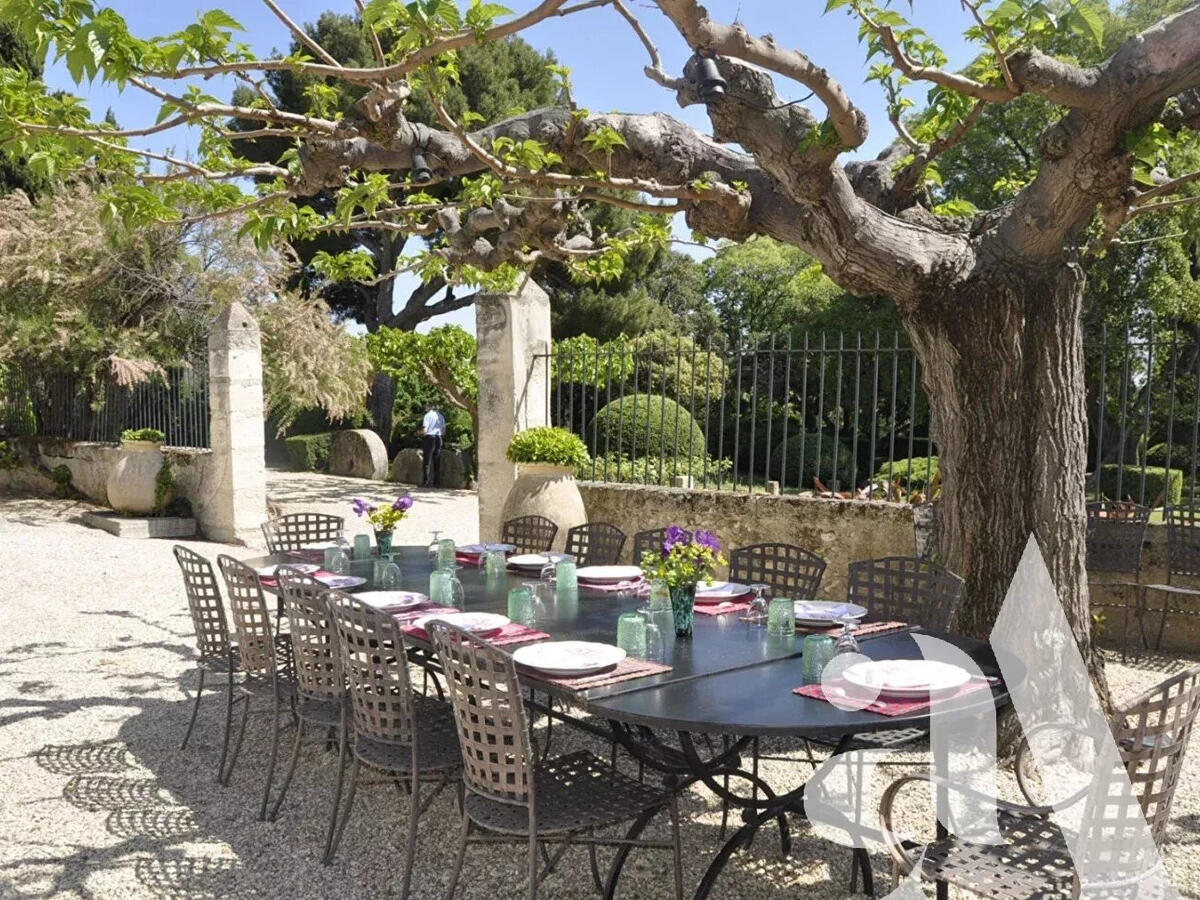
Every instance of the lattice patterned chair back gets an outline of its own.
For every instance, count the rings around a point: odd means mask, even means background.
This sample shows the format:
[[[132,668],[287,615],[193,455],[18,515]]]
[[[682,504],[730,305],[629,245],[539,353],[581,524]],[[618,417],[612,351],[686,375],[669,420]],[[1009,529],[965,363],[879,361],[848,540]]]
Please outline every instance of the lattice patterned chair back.
[[[212,565],[206,558],[180,545],[175,545],[173,551],[182,572],[189,610],[197,642],[197,649],[202,659],[221,657],[228,658],[231,647],[227,619],[218,584]]]
[[[466,632],[445,623],[433,621],[428,628],[443,670],[448,695],[452,705],[464,763],[464,781],[468,789],[489,798],[516,805],[531,806],[534,801],[534,755],[527,730],[527,719],[515,667],[509,655]]]
[[[508,520],[503,523],[501,541],[515,546],[519,553],[543,553],[550,550],[558,531],[558,526],[550,519],[536,515],[529,515]]]
[[[1168,583],[1174,576],[1200,577],[1200,510],[1193,507],[1170,507],[1165,511],[1168,528]]]
[[[220,555],[217,560],[224,579],[235,629],[242,670],[250,675],[270,675],[276,670],[275,645],[271,617],[268,613],[260,583],[254,569],[227,555]]]
[[[362,603],[350,595],[339,591],[329,591],[326,599],[335,634],[337,650],[346,679],[356,732],[378,742],[407,745],[412,743],[415,726],[413,696],[400,628],[393,618]]]
[[[1193,666],[1150,689],[1122,709],[1112,731],[1120,751],[1128,779],[1094,776],[1083,814],[1084,831],[1079,845],[1084,859],[1082,865],[1094,864],[1104,871],[1133,874],[1145,871],[1151,860],[1145,858],[1149,848],[1133,837],[1142,826],[1139,817],[1148,825],[1154,842],[1161,846],[1165,838],[1171,810],[1197,713],[1200,709],[1200,666]],[[1124,784],[1131,785],[1137,800],[1130,797]]]
[[[626,534],[617,527],[607,523],[589,523],[569,529],[566,537],[565,552],[575,556],[579,565],[614,565],[619,563],[621,552],[627,539]]]
[[[635,533],[633,540],[633,551],[632,562],[639,565],[646,552],[660,553],[666,536],[667,527],[651,529]],[[694,532],[700,530],[707,530],[700,526],[690,526],[684,526],[686,531]],[[726,548],[724,541],[713,532],[722,548]]]
[[[1132,502],[1104,500],[1087,504],[1087,569],[1096,572],[1118,572],[1135,574],[1139,572],[1145,534],[1150,512],[1149,508]]]
[[[344,696],[344,685],[331,622],[324,598],[328,589],[323,584],[291,567],[281,566],[277,572],[278,583],[284,602],[285,612],[288,620],[297,682],[297,693],[304,699],[319,701],[335,700]]]
[[[888,557],[852,562],[848,566],[847,595],[848,601],[864,606],[874,619],[900,621],[932,629],[949,630],[963,597],[964,580],[937,563],[911,557]]]
[[[302,549],[307,545],[317,543],[332,543],[342,538],[344,533],[344,518],[317,512],[303,512],[284,515],[267,520],[261,527],[268,549],[270,553],[282,553]]]
[[[763,583],[770,585],[773,595],[802,600],[810,600],[816,598],[826,565],[825,560],[801,547],[782,543],[766,543],[735,549],[730,556],[730,581],[744,584]]]

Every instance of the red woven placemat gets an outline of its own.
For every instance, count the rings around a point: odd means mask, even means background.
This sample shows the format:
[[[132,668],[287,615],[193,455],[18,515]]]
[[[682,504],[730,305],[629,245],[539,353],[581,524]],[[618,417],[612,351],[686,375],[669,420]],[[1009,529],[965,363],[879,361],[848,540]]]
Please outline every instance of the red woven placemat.
[[[909,627],[907,623],[895,621],[865,623],[855,626],[852,633],[855,638],[880,636],[887,633],[903,631]],[[827,635],[835,637],[842,635],[843,626],[839,624],[832,627],[799,625],[795,628],[798,634],[804,634]]]
[[[934,702],[945,703],[984,689],[990,689],[991,684],[986,681],[973,680],[964,685],[954,693],[940,696],[936,699],[902,700],[878,698],[862,707],[868,711],[891,717],[904,716],[926,711],[932,707]],[[795,688],[793,693],[810,698],[829,702],[820,683]],[[854,697],[855,688],[842,681],[833,681],[830,686],[845,691],[850,698]]]
[[[741,603],[731,602],[727,604],[696,604],[693,611],[697,614],[709,616],[718,616],[733,613],[740,613],[749,609],[751,604],[748,602]]]
[[[663,673],[672,670],[670,665],[632,657],[626,657],[611,670],[595,674],[572,678],[560,678],[548,676],[531,669],[522,668],[522,676],[562,686],[572,690],[585,690]]]

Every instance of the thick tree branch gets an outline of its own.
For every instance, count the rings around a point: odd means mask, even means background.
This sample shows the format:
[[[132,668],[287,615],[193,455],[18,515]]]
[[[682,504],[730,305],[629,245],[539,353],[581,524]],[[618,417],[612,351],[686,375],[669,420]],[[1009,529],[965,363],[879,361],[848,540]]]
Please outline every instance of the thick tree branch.
[[[803,53],[778,47],[771,37],[754,38],[739,24],[728,26],[712,21],[703,7],[693,0],[656,0],[657,4],[692,48],[743,61],[780,74],[808,87],[825,106],[841,144],[848,149],[858,147],[867,139],[868,125],[865,114],[854,105],[840,84],[823,68],[816,65]]]

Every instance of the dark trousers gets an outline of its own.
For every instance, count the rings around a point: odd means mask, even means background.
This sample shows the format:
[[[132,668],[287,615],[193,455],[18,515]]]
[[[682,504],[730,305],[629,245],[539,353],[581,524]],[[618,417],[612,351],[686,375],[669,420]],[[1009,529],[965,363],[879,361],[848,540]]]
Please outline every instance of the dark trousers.
[[[440,486],[440,460],[442,449],[442,435],[424,435],[423,440],[423,463],[424,467],[422,485],[427,486]]]

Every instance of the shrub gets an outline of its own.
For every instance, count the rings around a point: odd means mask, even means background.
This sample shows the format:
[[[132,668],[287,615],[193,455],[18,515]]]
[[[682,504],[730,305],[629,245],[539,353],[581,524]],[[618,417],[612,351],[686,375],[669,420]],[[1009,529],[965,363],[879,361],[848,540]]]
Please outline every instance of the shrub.
[[[662,463],[660,475],[660,460],[656,457],[645,457],[632,460],[620,454],[610,454],[596,457],[594,466],[595,478],[606,482],[670,486],[677,475],[684,476],[691,474],[695,485],[702,486],[707,472],[707,482],[714,487],[718,476],[724,483],[730,479],[732,471],[732,460],[700,456],[692,457],[667,457]],[[593,466],[589,464],[576,470],[576,476],[582,480],[590,480],[593,476]]]
[[[285,439],[285,443],[292,468],[299,471],[323,471],[327,469],[332,448],[334,432],[324,432],[313,434],[295,435]]]
[[[0,469],[11,469],[17,467],[21,461],[15,449],[6,441],[0,440]]]
[[[798,483],[801,489],[812,489],[814,476],[818,478],[829,488],[834,489],[834,462],[836,453],[837,470],[836,479],[838,488],[843,489],[855,486],[856,476],[852,451],[840,443],[836,444],[830,435],[809,434],[789,436],[786,442],[786,460],[784,456],[785,442],[781,441],[772,451],[767,476],[779,480],[782,487],[795,487]],[[818,437],[820,459],[818,464]]]
[[[909,478],[911,473],[911,489],[915,491],[924,490],[938,472],[938,456],[894,460],[890,465],[886,461],[880,465],[872,480],[878,482],[885,483],[889,481],[899,483],[905,490],[909,490]]]
[[[165,434],[160,430],[153,428],[142,428],[138,429],[126,429],[121,432],[121,441],[137,441],[158,443],[161,444],[165,439]]]
[[[1143,469],[1140,465],[1130,465],[1104,464],[1100,471],[1100,493],[1106,498],[1115,500],[1132,498],[1136,500],[1142,496],[1141,483]],[[1145,484],[1144,497],[1147,504],[1157,506],[1164,505],[1177,505],[1181,499],[1183,484],[1183,471],[1175,468],[1168,470],[1158,466],[1147,466],[1145,470]],[[1118,497],[1118,476],[1120,480],[1120,489]]]
[[[514,463],[543,463],[574,468],[581,468],[590,465],[590,458],[583,442],[578,436],[564,429],[552,427],[537,427],[520,432],[513,437],[506,451],[507,458]]]
[[[72,478],[71,470],[64,464],[59,464],[50,470],[50,476],[54,483],[54,495],[57,497],[66,497],[70,495]]]
[[[704,433],[685,407],[668,398],[650,394],[633,394],[609,403],[598,411],[585,430],[585,438],[593,443],[590,449],[593,454],[622,454],[633,459],[648,457],[657,459],[661,454],[669,458],[705,454],[707,447]]]

